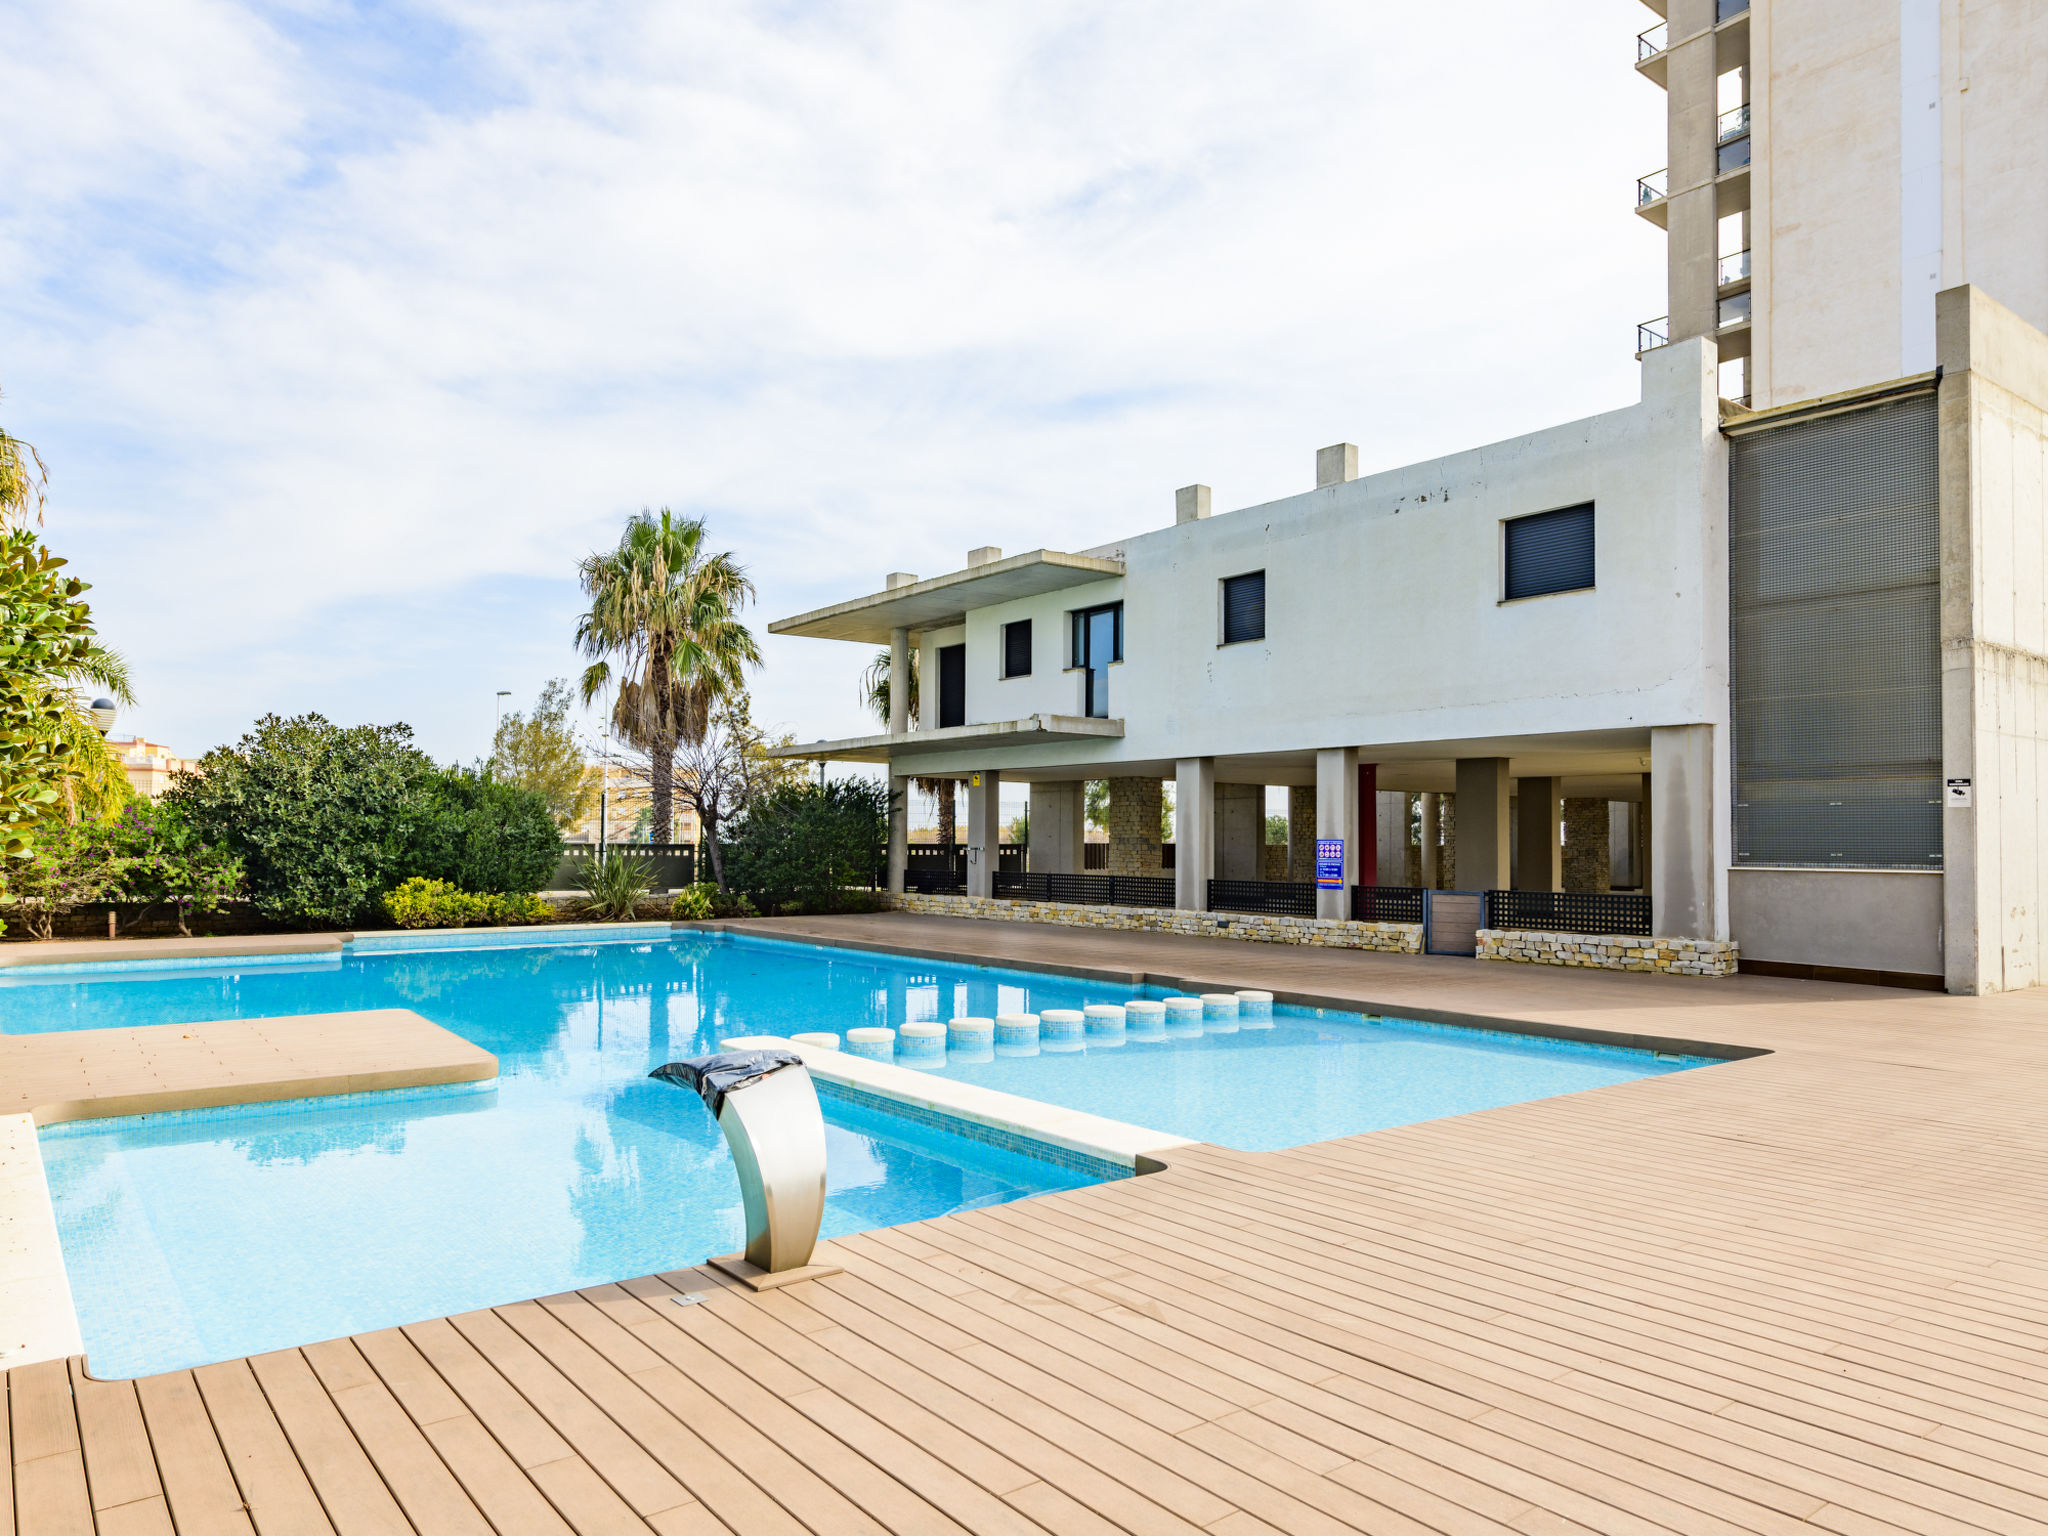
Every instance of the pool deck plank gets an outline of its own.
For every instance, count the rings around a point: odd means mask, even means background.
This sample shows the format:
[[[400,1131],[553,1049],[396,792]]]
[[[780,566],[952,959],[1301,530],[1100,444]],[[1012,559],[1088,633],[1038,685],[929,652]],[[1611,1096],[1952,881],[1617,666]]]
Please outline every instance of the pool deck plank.
[[[12,1370],[0,1414],[13,1492],[0,1483],[0,1536],[74,1532],[449,1533],[1068,1533],[1500,1536],[1803,1533],[2016,1536],[2048,1528],[2048,991],[1976,999],[1752,977],[1713,982],[889,915],[775,922],[766,931],[944,957],[1269,990],[1405,1016],[1474,1019],[1769,1051],[1750,1059],[1265,1155],[1200,1145],[1170,1149],[1165,1172],[833,1240],[844,1273],[762,1294],[701,1266],[127,1384],[94,1382],[74,1360]]]

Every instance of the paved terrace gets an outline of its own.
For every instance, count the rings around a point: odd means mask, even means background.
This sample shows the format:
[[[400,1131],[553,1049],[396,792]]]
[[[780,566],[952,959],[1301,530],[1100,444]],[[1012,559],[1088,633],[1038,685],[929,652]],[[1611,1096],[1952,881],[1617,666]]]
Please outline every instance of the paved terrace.
[[[93,1383],[76,1360],[17,1369],[6,1383],[16,1531],[58,1532],[795,1532],[1496,1533],[2033,1533],[2048,1525],[2048,994],[1972,999],[1753,978],[1710,982],[1264,947],[895,916],[775,924],[772,929],[954,956],[1255,985],[1382,1008],[1735,1043],[1772,1052],[1715,1067],[1275,1154],[1181,1149],[1165,1173],[864,1235],[834,1244],[846,1274],[757,1296],[698,1268],[130,1383]]]

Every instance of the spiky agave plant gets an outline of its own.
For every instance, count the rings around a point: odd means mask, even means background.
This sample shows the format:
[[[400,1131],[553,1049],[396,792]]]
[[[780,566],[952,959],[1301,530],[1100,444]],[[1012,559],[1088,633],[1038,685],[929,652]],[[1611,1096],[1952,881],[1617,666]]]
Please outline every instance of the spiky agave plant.
[[[584,894],[580,906],[584,913],[605,920],[628,920],[634,916],[640,903],[651,896],[655,870],[652,860],[607,849],[602,855],[594,856],[577,879]]]

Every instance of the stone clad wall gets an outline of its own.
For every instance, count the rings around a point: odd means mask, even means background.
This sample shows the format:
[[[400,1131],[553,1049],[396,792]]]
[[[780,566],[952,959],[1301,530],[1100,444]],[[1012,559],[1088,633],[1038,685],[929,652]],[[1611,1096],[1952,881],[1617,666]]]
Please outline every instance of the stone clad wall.
[[[1733,976],[1738,970],[1738,945],[1732,941],[1576,934],[1479,929],[1477,959],[1563,966],[1715,977]]]
[[[1117,778],[1108,780],[1108,847],[1106,873],[1113,875],[1159,875],[1164,873],[1160,828],[1163,799],[1162,780],[1154,778]]]
[[[1563,801],[1564,836],[1562,889],[1569,893],[1605,893],[1611,890],[1611,856],[1612,828],[1608,802],[1603,799],[1568,798]]]
[[[1167,932],[1283,944],[1420,954],[1422,929],[1420,924],[1368,923],[1247,914],[1191,912],[1157,908],[1105,906],[928,895],[908,893],[886,897],[890,908],[922,914],[1134,931]]]

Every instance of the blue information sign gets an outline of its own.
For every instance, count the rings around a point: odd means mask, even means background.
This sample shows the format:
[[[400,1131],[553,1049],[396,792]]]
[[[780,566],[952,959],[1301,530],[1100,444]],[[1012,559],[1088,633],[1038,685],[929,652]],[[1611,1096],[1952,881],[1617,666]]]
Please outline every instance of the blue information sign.
[[[1342,889],[1344,885],[1344,839],[1316,839],[1316,883],[1319,888],[1332,889]]]

